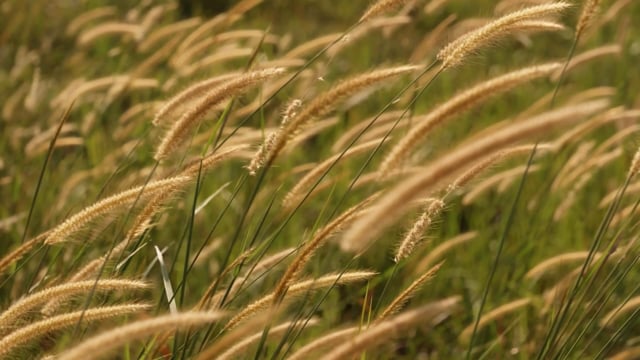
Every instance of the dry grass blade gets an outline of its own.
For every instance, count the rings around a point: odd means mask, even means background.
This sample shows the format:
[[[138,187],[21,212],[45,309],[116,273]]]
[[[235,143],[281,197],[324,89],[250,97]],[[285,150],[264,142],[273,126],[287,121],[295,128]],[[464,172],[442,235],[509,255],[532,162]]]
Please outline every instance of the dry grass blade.
[[[384,343],[392,339],[394,335],[401,335],[406,333],[406,330],[410,329],[420,324],[429,324],[437,318],[445,316],[453,311],[459,301],[459,297],[453,297],[428,304],[413,310],[406,311],[394,317],[374,325],[348,340],[323,357],[326,360],[334,360],[351,359],[366,350]]]
[[[224,314],[219,312],[186,312],[182,313],[161,316],[144,320],[137,321],[118,327],[108,330],[88,339],[63,353],[57,358],[60,360],[80,360],[90,358],[95,359],[107,356],[114,350],[132,341],[144,338],[153,334],[168,331],[172,331],[206,325],[218,321],[224,317]]]
[[[355,252],[363,251],[388,227],[392,224],[408,210],[413,199],[427,194],[444,180],[476,162],[480,158],[520,140],[542,133],[547,133],[551,128],[578,121],[584,117],[605,109],[608,105],[608,101],[593,101],[559,109],[503,128],[493,133],[490,137],[482,138],[450,152],[446,155],[435,161],[422,172],[402,182],[380,199],[367,217],[357,220],[351,228],[344,235],[341,245],[344,250]]]
[[[99,307],[60,315],[33,323],[29,325],[22,327],[15,331],[0,339],[0,356],[4,357],[18,347],[43,335],[74,325],[81,319],[85,322],[91,322],[139,312],[146,310],[150,306],[142,304],[127,304],[125,305],[119,305]],[[95,355],[95,352],[90,355]]]
[[[67,241],[70,236],[86,227],[88,223],[100,217],[119,211],[124,210],[137,202],[142,203],[154,196],[163,192],[170,192],[176,188],[182,188],[193,179],[187,176],[179,176],[156,181],[125,191],[104,199],[82,210],[76,214],[70,217],[51,231],[45,241],[46,244],[55,244]]]

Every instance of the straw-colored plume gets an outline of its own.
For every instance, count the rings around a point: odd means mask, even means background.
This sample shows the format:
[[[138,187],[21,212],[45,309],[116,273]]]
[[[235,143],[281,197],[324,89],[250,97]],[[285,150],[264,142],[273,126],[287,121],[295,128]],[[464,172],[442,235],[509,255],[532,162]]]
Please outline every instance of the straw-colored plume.
[[[152,122],[156,126],[157,126],[164,122],[167,118],[181,107],[194,101],[223,83],[236,79],[243,75],[232,73],[213,77],[205,80],[200,81],[177,94],[167,101],[165,103],[156,113]]]
[[[209,109],[223,101],[239,94],[250,87],[260,83],[265,80],[284,73],[284,69],[280,68],[270,68],[247,73],[218,86],[211,90],[191,108],[178,119],[169,129],[161,141],[156,151],[155,159],[159,161],[165,159],[185,138],[187,132],[198,124]]]
[[[350,338],[360,332],[361,328],[360,326],[355,326],[344,329],[335,331],[320,337],[316,338],[312,341],[299,349],[286,359],[290,360],[304,360],[312,358],[313,354],[344,342],[344,339]]]
[[[379,16],[387,12],[404,5],[408,0],[379,0],[368,8],[366,12],[362,16],[358,22],[363,22]]]
[[[496,308],[488,313],[482,316],[478,322],[477,329],[482,329],[482,328],[498,319],[503,317],[508,314],[514,312],[523,308],[531,304],[532,300],[529,298],[522,298],[514,301],[500,306]],[[473,331],[474,333],[475,324],[471,324],[465,328],[460,335],[459,338],[462,343],[467,344],[471,338]]]
[[[343,250],[354,252],[364,251],[382,232],[408,211],[412,202],[416,197],[425,196],[444,180],[469,167],[486,155],[499,150],[513,143],[544,133],[548,133],[551,128],[563,125],[567,125],[606,108],[608,101],[593,101],[558,109],[508,126],[494,132],[490,137],[482,138],[451,151],[435,161],[422,172],[409,178],[393,188],[374,205],[368,216],[358,219],[351,228],[345,234],[341,243]]]
[[[111,16],[116,15],[117,11],[117,8],[113,6],[103,6],[85,12],[81,14],[76,17],[67,25],[66,32],[67,35],[74,35],[84,26],[90,22],[94,21],[98,19]]]
[[[561,67],[561,63],[550,63],[517,70],[483,82],[458,94],[433,110],[423,119],[412,127],[408,133],[393,147],[380,165],[379,170],[383,175],[398,167],[410,153],[427,135],[434,128],[453,116],[474,106],[492,97],[507,91],[525,82],[548,75]]]
[[[144,282],[134,280],[118,279],[104,279],[99,281],[92,280],[76,282],[71,282],[36,292],[15,302],[6,310],[0,314],[0,332],[11,327],[11,323],[18,321],[20,317],[35,308],[53,299],[59,300],[77,295],[77,294],[88,293],[92,291],[97,291],[101,292],[119,290],[138,290],[148,288],[148,284]]]
[[[611,326],[612,323],[628,314],[633,311],[633,312],[637,311],[637,308],[640,307],[640,295],[635,297],[631,298],[624,302],[619,306],[608,313],[601,319],[600,324],[601,327]]]
[[[125,210],[137,203],[144,203],[154,196],[162,192],[169,192],[176,188],[181,188],[190,182],[193,178],[186,176],[179,176],[156,181],[125,191],[104,199],[86,208],[74,215],[70,217],[51,231],[45,242],[47,244],[54,244],[66,241],[75,233],[83,229],[92,221],[103,216]]]
[[[276,286],[274,292],[274,302],[280,301],[291,284],[298,278],[300,273],[304,267],[309,261],[313,255],[326,241],[331,235],[347,225],[352,221],[361,213],[362,209],[377,197],[376,193],[347,210],[316,232],[312,239],[303,245],[296,257],[287,269],[279,282]]]
[[[42,244],[49,235],[50,231],[47,231],[25,242],[15,249],[3,257],[0,261],[0,276],[4,273],[10,265],[19,260],[37,245]]]
[[[411,329],[419,325],[430,325],[439,318],[446,317],[455,310],[460,299],[459,297],[453,297],[428,304],[413,310],[406,311],[394,317],[381,322],[363,331],[354,337],[347,339],[340,345],[324,356],[323,359],[328,360],[341,360],[352,359],[366,350],[385,343],[397,336],[405,335],[407,330]]]
[[[0,357],[4,357],[18,347],[22,346],[30,341],[34,341],[39,337],[52,332],[75,325],[81,320],[85,323],[97,321],[125,315],[140,312],[149,308],[149,305],[139,304],[126,304],[122,305],[106,306],[73,312],[60,315],[33,323],[29,325],[22,327],[0,339]]]
[[[273,145],[274,147],[279,132],[282,132],[287,125],[293,118],[297,116],[298,111],[302,104],[302,101],[298,99],[293,99],[287,106],[283,113],[279,130],[270,133],[264,141],[262,145],[258,150],[247,167],[247,169],[250,175],[255,176],[257,171],[258,170],[263,167],[268,155],[272,151]]]
[[[362,74],[346,80],[336,85],[329,90],[317,96],[292,119],[276,133],[272,146],[266,157],[265,164],[271,164],[286,144],[289,138],[297,134],[300,129],[310,121],[326,114],[332,110],[338,101],[354,94],[363,89],[393,77],[420,69],[420,66],[399,66],[399,67],[380,69],[368,73]]]
[[[547,151],[552,149],[551,144],[538,144],[537,146],[531,145],[526,145],[514,147],[498,152],[481,161],[458,177],[447,187],[447,193],[450,193],[467,185],[471,181],[477,177],[486,170],[497,163],[500,162],[509,157],[531,152],[535,146],[536,151]]]
[[[562,265],[571,264],[578,261],[583,261],[588,258],[590,252],[586,251],[578,251],[574,252],[566,253],[554,256],[541,262],[535,266],[525,274],[525,277],[531,279],[537,279],[552,270]],[[599,253],[594,254],[594,260],[600,257]]]
[[[103,36],[118,34],[133,36],[136,41],[142,38],[144,28],[141,25],[117,22],[108,22],[96,26],[90,29],[85,31],[80,34],[77,41],[79,45],[85,46]]]
[[[381,144],[381,139],[374,139],[374,140],[355,146],[342,153],[337,154],[328,158],[316,166],[297,182],[284,198],[283,201],[283,206],[289,209],[296,205],[305,195],[305,191],[309,189],[317,179],[338,161],[349,157],[357,155],[370,150]]]
[[[208,359],[225,360],[237,359],[244,352],[246,353],[247,349],[255,343],[261,340],[263,336],[263,331],[259,331],[242,339],[222,353],[215,353],[204,350],[197,358],[197,360],[204,360]],[[313,318],[306,321],[288,321],[269,329],[267,335],[269,337],[273,337],[278,336],[288,331],[300,331],[301,326],[308,327],[316,325],[319,321]]]
[[[440,68],[445,69],[455,66],[459,64],[472,53],[499,37],[507,35],[518,29],[519,25],[525,21],[529,21],[551,16],[557,15],[570,6],[568,2],[561,1],[534,6],[513,12],[497,19],[453,41],[443,48],[436,56],[442,63]]]
[[[426,271],[439,261],[442,262],[445,255],[454,248],[464,245],[473,239],[477,236],[477,232],[473,231],[474,232],[467,232],[448,239],[429,251],[427,255],[420,261],[416,267],[415,273],[420,274]]]
[[[186,312],[175,314],[165,315],[149,319],[132,322],[128,324],[108,330],[88,339],[65,352],[59,355],[58,360],[80,360],[89,358],[96,359],[106,357],[113,351],[135,340],[143,339],[148,336],[168,331],[173,331],[206,325],[221,320],[225,314],[218,312]]]
[[[444,262],[444,261],[434,266],[417,279],[415,280],[400,294],[388,305],[376,319],[375,323],[378,323],[391,316],[399,312],[414,295],[419,291],[422,286],[436,275]]]
[[[422,240],[425,233],[429,230],[444,208],[445,203],[440,199],[428,199],[421,215],[414,223],[411,229],[407,233],[395,252],[394,261],[397,263],[409,257],[415,248]]]
[[[590,24],[592,19],[598,10],[599,5],[602,0],[586,0],[577,23],[575,33],[575,37],[578,38],[582,35],[584,31]]]
[[[347,284],[367,280],[378,274],[376,272],[368,271],[353,271],[340,274],[328,274],[316,279],[307,280],[292,284],[288,289],[287,293],[288,297],[292,297],[301,295],[309,291],[325,288],[330,286]],[[237,314],[225,325],[225,329],[231,329],[241,322],[254,315],[270,307],[276,299],[274,292],[255,301],[247,306]]]

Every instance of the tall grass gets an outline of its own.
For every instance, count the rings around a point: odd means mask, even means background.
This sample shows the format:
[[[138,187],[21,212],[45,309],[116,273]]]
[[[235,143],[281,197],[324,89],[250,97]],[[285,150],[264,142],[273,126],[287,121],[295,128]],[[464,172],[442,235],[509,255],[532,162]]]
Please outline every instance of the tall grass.
[[[356,2],[237,1],[222,13],[185,17],[177,0],[66,2],[9,0],[0,5],[3,21],[0,30],[0,200],[0,356],[11,358],[284,358],[545,358],[632,358],[638,354],[638,204],[640,155],[636,134],[639,115],[640,5],[631,1],[504,1],[380,0],[365,6]]]

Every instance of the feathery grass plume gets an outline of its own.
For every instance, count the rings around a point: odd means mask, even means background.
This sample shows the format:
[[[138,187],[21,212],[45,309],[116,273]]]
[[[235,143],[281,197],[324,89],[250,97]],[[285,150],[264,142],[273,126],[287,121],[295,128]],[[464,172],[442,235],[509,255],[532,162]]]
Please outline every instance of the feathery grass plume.
[[[447,187],[447,193],[450,193],[467,185],[472,180],[491,166],[511,156],[515,156],[521,154],[530,153],[533,149],[535,145],[524,145],[510,148],[496,153],[481,161],[458,177]],[[551,150],[552,146],[549,144],[537,144],[537,151]]]
[[[584,52],[574,57],[568,62],[564,71],[566,73],[570,72],[573,69],[583,64],[595,59],[611,55],[620,55],[622,52],[622,47],[616,43],[612,45],[606,45],[593,49]],[[562,75],[563,69],[555,71],[552,75],[551,80],[554,81],[558,81]]]
[[[640,148],[639,148],[634,155],[634,156],[632,160],[631,165],[629,169],[628,177],[631,178],[637,175],[640,170]]]
[[[479,139],[471,143],[454,150],[434,161],[422,172],[409,178],[393,188],[374,205],[368,216],[358,219],[351,228],[344,235],[341,244],[343,250],[358,253],[365,250],[384,230],[405,214],[410,207],[413,199],[427,194],[446,178],[454,175],[488,154],[525,138],[529,138],[548,131],[552,128],[578,121],[587,116],[605,109],[609,105],[608,101],[598,100],[561,108],[511,125],[498,130],[489,137]]]
[[[168,24],[162,27],[158,28],[152,32],[147,35],[138,45],[138,51],[142,52],[146,52],[154,45],[161,40],[170,36],[175,35],[199,25],[202,21],[202,19],[198,17],[194,17]]]
[[[570,185],[578,190],[585,185],[588,179],[580,179],[581,176],[585,176],[591,174],[601,168],[615,160],[624,154],[622,147],[618,147],[604,154],[596,155],[595,153],[589,154],[589,158],[573,168],[573,169],[560,179],[560,186],[568,186]],[[579,185],[577,184],[581,182],[585,182]]]
[[[71,283],[81,282],[83,280],[89,279],[98,272],[98,271],[108,259],[118,256],[126,249],[131,242],[131,238],[128,238],[132,231],[130,231],[126,238],[113,248],[111,252],[91,261],[73,274],[66,282]],[[41,308],[40,312],[46,316],[52,316],[64,302],[65,298],[57,297],[51,299]],[[95,280],[91,280],[92,285],[95,284]],[[141,213],[145,213],[144,209]]]
[[[224,313],[218,312],[185,312],[174,314],[164,315],[148,319],[133,322],[105,331],[86,340],[65,352],[59,355],[58,360],[78,360],[90,358],[94,359],[106,357],[113,351],[127,344],[132,341],[142,339],[151,335],[167,331],[173,331],[206,325],[218,321],[224,317]]]
[[[358,75],[349,79],[345,80],[323,93],[317,96],[281,129],[277,132],[271,148],[266,157],[265,164],[271,164],[286,144],[289,138],[295,135],[305,124],[314,119],[325,115],[332,110],[337,102],[367,87],[388,79],[392,77],[418,70],[422,66],[400,66],[398,67],[380,69],[367,73]]]
[[[397,8],[405,4],[408,0],[379,0],[368,8],[362,16],[358,22],[364,22],[373,18],[381,15],[386,12],[390,11],[395,8]]]
[[[578,22],[576,26],[575,37],[578,38],[582,35],[583,31],[588,27],[593,17],[597,11],[601,0],[586,0],[581,12]]]
[[[636,132],[640,131],[640,125],[632,125],[622,129],[611,136],[600,144],[598,146],[593,152],[594,156],[602,155],[614,145],[618,145],[623,143],[625,139]]]
[[[49,245],[67,241],[70,236],[86,227],[88,223],[103,216],[125,210],[130,206],[136,203],[143,203],[154,196],[163,192],[170,192],[174,189],[181,188],[192,181],[192,177],[186,176],[177,176],[172,178],[168,178],[151,182],[145,185],[130,189],[101,200],[70,217],[51,231],[44,242]]]
[[[453,237],[443,242],[430,251],[418,264],[415,268],[415,273],[420,274],[426,271],[433,266],[438,261],[442,262],[445,260],[441,260],[445,254],[454,248],[465,244],[476,237],[479,234],[475,231],[471,231]]]
[[[167,101],[165,103],[157,112],[152,121],[153,125],[157,126],[164,122],[167,117],[175,112],[184,105],[196,100],[201,96],[214,89],[221,84],[238,78],[243,75],[238,73],[231,73],[217,76],[200,81],[195,84],[190,86]]]
[[[633,346],[620,351],[611,356],[606,359],[610,360],[631,360],[638,359],[640,356],[640,346]]]
[[[398,313],[406,304],[420,289],[423,285],[434,277],[444,263],[444,260],[434,266],[413,282],[400,294],[388,305],[376,319],[374,323],[379,323],[389,317]]]
[[[163,46],[159,48],[153,53],[135,67],[131,72],[133,77],[141,77],[149,72],[156,69],[159,64],[166,60],[173,51],[174,51],[180,40],[180,37],[176,36],[163,44]]]
[[[222,63],[244,58],[250,58],[255,52],[255,48],[245,47],[240,48],[226,49],[214,53],[191,63],[178,66],[178,72],[179,76],[186,77],[194,75],[199,71],[211,68],[216,64]]]
[[[46,334],[71,326],[75,325],[81,318],[83,322],[92,322],[144,311],[150,307],[144,304],[126,304],[124,305],[119,305],[98,307],[60,315],[36,322],[20,328],[4,337],[0,341],[0,356],[4,357],[15,349]]]
[[[374,194],[355,205],[345,211],[319,230],[316,233],[310,241],[303,245],[298,254],[286,270],[278,284],[275,287],[273,299],[275,304],[280,301],[294,281],[299,278],[300,273],[304,267],[315,253],[326,241],[330,236],[351,222],[360,214],[362,210],[376,198],[378,194]]]
[[[376,128],[391,124],[401,116],[404,110],[396,110],[394,111],[388,111],[379,115],[364,119],[355,124],[350,128],[342,132],[340,136],[331,147],[331,151],[334,153],[340,152],[364,130],[376,118],[374,126]],[[374,136],[379,138],[379,135]],[[399,127],[402,124],[398,124]],[[369,133],[367,132],[363,136]]]
[[[279,130],[273,132],[268,135],[261,146],[251,160],[247,168],[250,175],[255,176],[257,171],[258,170],[263,167],[268,155],[275,143],[278,132],[282,132],[287,125],[293,118],[297,116],[297,113],[302,104],[302,101],[298,99],[293,99],[287,106],[283,113]]]
[[[333,43],[344,35],[341,33],[331,33],[333,34],[323,35],[318,37],[301,44],[290,50],[281,57],[287,59],[292,59],[299,58],[310,53],[321,49]]]
[[[378,274],[372,271],[352,271],[339,274],[331,274],[325,275],[316,279],[312,279],[306,280],[292,284],[288,289],[287,294],[290,297],[298,296],[310,291],[324,288],[336,285],[342,285],[367,280]],[[225,326],[225,330],[235,327],[236,325],[259,312],[268,308],[275,302],[275,291],[248,305],[231,319]]]
[[[50,231],[47,231],[25,242],[5,256],[0,260],[0,276],[4,273],[10,265],[19,260],[32,249],[36,246],[44,242],[49,235]]]
[[[458,65],[471,53],[500,36],[507,35],[516,29],[524,21],[528,21],[559,14],[564,10],[571,6],[569,3],[562,1],[561,1],[529,7],[503,16],[451,42],[447,45],[437,54],[436,58],[441,61],[441,69],[446,69]]]
[[[212,297],[212,293],[219,283],[218,279],[222,279],[230,272],[242,264],[250,257],[253,255],[256,249],[254,246],[245,250],[237,256],[235,258],[231,263],[226,266],[213,282],[212,280],[210,286],[206,289],[199,302],[195,309],[203,309],[207,307],[211,302]],[[234,285],[236,284],[238,279],[235,280]],[[226,289],[224,293],[227,293]]]
[[[263,331],[260,331],[252,335],[246,337],[235,344],[222,353],[205,350],[197,357],[198,360],[213,359],[222,360],[235,359],[239,357],[241,352],[245,352],[255,343],[261,340],[263,336]],[[313,326],[319,323],[318,319],[312,318],[307,321],[288,321],[269,329],[267,336],[272,337],[277,336],[290,330],[295,328],[297,332],[299,328]]]
[[[492,97],[509,90],[525,82],[546,76],[561,67],[561,63],[550,63],[517,70],[483,82],[456,95],[430,112],[426,117],[412,127],[390,151],[379,166],[379,170],[383,175],[396,168],[431,130],[456,114],[466,110]]]
[[[102,256],[89,262],[72,276],[68,281],[77,281],[89,278],[92,275],[110,258],[118,256],[136,239],[143,235],[147,230],[153,226],[151,221],[156,214],[163,210],[163,205],[177,193],[181,191],[183,186],[187,185],[187,181],[180,186],[172,186],[167,188],[153,197],[137,215],[132,225],[121,242],[114,247],[109,253]],[[44,308],[49,308],[51,304],[49,304]]]
[[[589,251],[578,251],[561,254],[554,256],[543,261],[539,263],[530,270],[525,274],[525,278],[532,279],[536,279],[541,277],[553,269],[559,266],[570,263],[578,261],[582,261],[586,259],[589,255]],[[598,258],[601,254],[596,253],[594,258]]]
[[[249,145],[245,144],[243,145],[237,145],[223,148],[215,151],[204,157],[200,160],[195,160],[189,164],[187,164],[180,174],[185,176],[196,177],[200,171],[203,174],[209,171],[219,163],[232,157],[242,150],[248,149]]]
[[[346,340],[342,344],[323,356],[324,360],[342,360],[351,359],[366,350],[384,343],[391,340],[395,336],[406,334],[406,331],[415,327],[418,325],[431,324],[439,318],[445,317],[455,310],[460,299],[461,298],[456,296],[424,305],[416,309],[406,311],[370,327],[354,337]]]
[[[612,323],[639,307],[640,307],[640,295],[632,298],[628,299],[628,301],[624,302],[614,309],[609,312],[602,318],[600,322],[600,326],[604,327],[608,326]]]
[[[211,90],[190,109],[179,118],[170,128],[161,141],[156,151],[154,158],[158,161],[165,159],[169,154],[173,150],[183,141],[187,132],[199,123],[207,111],[224,100],[237,95],[246,90],[246,89],[272,77],[280,75],[284,73],[284,69],[280,68],[270,68],[250,72],[228,81],[223,84],[218,86]]]
[[[479,319],[477,327],[478,330],[500,318],[508,314],[527,306],[532,303],[532,299],[528,298],[522,298],[500,306],[496,308],[488,313],[484,315]],[[459,337],[461,342],[467,344],[469,341],[474,330],[474,323],[472,323],[463,330]]]
[[[445,205],[443,200],[435,198],[430,198],[426,200],[426,204],[422,213],[418,219],[414,223],[411,229],[406,234],[397,249],[393,261],[397,263],[410,256],[414,249],[422,240],[424,235],[430,228],[436,219],[441,213]]]
[[[304,360],[312,358],[313,354],[326,349],[337,346],[339,343],[343,343],[345,339],[350,338],[360,332],[361,328],[360,326],[355,326],[344,329],[333,331],[325,335],[316,338],[312,341],[299,349],[287,358],[287,360]]]
[[[263,276],[295,251],[295,248],[289,248],[266,257],[259,261],[255,266],[248,269],[242,276],[238,277],[229,290],[220,290],[209,299],[207,297],[208,295],[205,291],[205,295],[200,299],[198,307],[203,310],[208,304],[212,304],[213,308],[219,306],[224,296],[228,297],[235,296],[240,290],[245,283]]]
[[[109,22],[107,23],[103,23],[82,32],[78,37],[77,43],[82,46],[85,46],[92,42],[98,38],[103,36],[117,34],[129,35],[133,36],[136,41],[142,38],[143,30],[142,25],[117,22]]]
[[[120,88],[124,85],[128,89],[150,89],[158,87],[158,83],[157,79],[147,78],[136,79],[128,75],[114,75],[91,80],[79,84],[74,82],[68,85],[62,93],[51,100],[50,105],[53,107],[67,107],[69,99],[79,99],[84,95],[94,91]]]
[[[466,206],[473,203],[483,194],[495,186],[500,185],[500,190],[507,187],[514,178],[521,177],[525,171],[530,174],[540,171],[541,167],[538,164],[529,166],[525,165],[519,166],[497,173],[474,185],[462,198],[462,204]]]
[[[114,15],[116,15],[117,11],[116,7],[112,6],[103,6],[85,12],[75,17],[68,25],[66,29],[66,34],[70,36],[76,34],[79,30],[82,27],[88,23],[97,19]]]
[[[609,205],[615,200],[618,195],[619,189],[615,189],[608,193],[601,201],[598,206],[600,208],[605,208]],[[628,186],[625,192],[625,196],[630,196],[636,194],[640,191],[640,182],[635,182]]]
[[[29,311],[53,299],[68,298],[81,293],[87,293],[93,289],[100,292],[118,290],[136,290],[145,289],[150,286],[146,283],[141,281],[122,279],[103,279],[96,281],[92,280],[76,282],[69,282],[62,285],[51,287],[31,294],[15,302],[6,310],[0,314],[0,331],[9,328],[12,322],[16,322],[20,317]]]
[[[363,153],[376,147],[381,143],[381,139],[378,138],[355,146],[345,151],[347,152],[337,154],[328,158],[316,166],[301,178],[285,196],[283,200],[283,207],[290,209],[304,197],[305,193],[317,179],[339,159],[343,159]]]

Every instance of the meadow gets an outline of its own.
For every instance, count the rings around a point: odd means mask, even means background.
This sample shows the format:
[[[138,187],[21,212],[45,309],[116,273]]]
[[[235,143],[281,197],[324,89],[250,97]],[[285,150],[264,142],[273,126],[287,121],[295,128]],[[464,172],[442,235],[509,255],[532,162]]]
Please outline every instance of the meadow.
[[[177,0],[4,0],[0,12],[0,359],[640,359],[640,215],[640,2],[629,0],[389,0],[367,1],[311,0],[240,0],[186,8]]]

